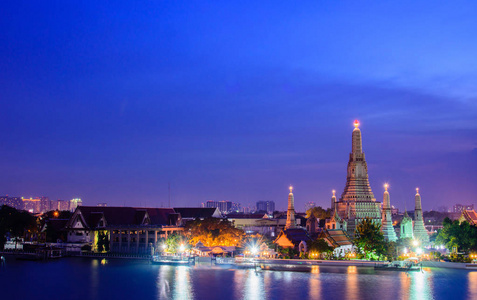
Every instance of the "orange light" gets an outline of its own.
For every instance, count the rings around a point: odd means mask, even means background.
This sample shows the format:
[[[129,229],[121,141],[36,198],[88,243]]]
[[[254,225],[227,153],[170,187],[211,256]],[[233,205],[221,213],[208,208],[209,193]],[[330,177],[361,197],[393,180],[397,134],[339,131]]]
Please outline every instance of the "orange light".
[[[354,127],[357,128],[358,128],[360,124],[358,120],[355,120],[354,123]]]

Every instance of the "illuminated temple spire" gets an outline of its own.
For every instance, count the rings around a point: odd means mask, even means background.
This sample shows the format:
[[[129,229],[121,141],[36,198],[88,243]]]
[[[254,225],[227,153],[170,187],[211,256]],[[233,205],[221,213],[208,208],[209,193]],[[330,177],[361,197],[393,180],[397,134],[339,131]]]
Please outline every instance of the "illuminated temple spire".
[[[355,128],[352,133],[352,147],[347,168],[347,178],[344,190],[339,200],[335,205],[335,209],[340,217],[347,222],[347,233],[354,238],[356,227],[360,221],[366,218],[371,218],[376,224],[381,224],[381,214],[380,203],[376,201],[369,183],[367,165],[363,151],[360,124],[356,119],[353,124]]]
[[[381,228],[385,238],[389,241],[396,241],[397,239],[395,231],[393,227],[392,220],[392,215],[390,201],[390,196],[388,190],[388,186],[387,182],[384,186],[385,189],[383,197],[383,213],[382,226]]]
[[[287,214],[286,229],[295,228],[295,218],[294,201],[293,188],[291,185],[289,188],[290,192],[288,198],[288,205]]]
[[[369,184],[367,165],[365,158],[365,155],[362,150],[362,143],[361,132],[359,128],[360,123],[355,119],[354,126],[355,128],[352,133],[352,150],[350,154],[347,170],[347,180],[345,188],[340,200],[349,202],[364,201],[375,201],[374,195]]]
[[[336,191],[334,190],[332,190],[331,206],[332,211],[333,211],[337,210],[335,208],[337,199],[336,201]]]
[[[415,203],[414,222],[414,226],[413,230],[414,238],[420,241],[423,246],[429,244],[429,236],[424,226],[424,223],[422,214],[421,197],[419,193],[419,188],[416,188]]]

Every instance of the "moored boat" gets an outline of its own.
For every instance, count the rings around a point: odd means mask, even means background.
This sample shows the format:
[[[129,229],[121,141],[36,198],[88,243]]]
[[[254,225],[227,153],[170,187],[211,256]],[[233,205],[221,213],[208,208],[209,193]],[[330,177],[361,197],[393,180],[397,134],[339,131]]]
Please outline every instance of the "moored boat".
[[[195,263],[193,262],[194,258],[193,257],[185,256],[167,256],[155,255],[151,258],[151,262],[152,264],[177,265],[187,265]]]
[[[374,267],[375,270],[396,271],[421,271],[422,268],[421,263],[419,263],[415,261],[405,260],[407,261],[395,261],[391,263],[376,265]]]

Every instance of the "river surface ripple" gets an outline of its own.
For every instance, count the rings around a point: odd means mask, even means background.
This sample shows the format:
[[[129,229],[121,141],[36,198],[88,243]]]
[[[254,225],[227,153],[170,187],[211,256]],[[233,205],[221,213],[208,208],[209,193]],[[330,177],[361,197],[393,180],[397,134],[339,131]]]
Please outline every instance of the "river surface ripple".
[[[477,272],[462,270],[424,268],[423,272],[410,272],[376,271],[370,268],[342,267],[313,267],[311,272],[256,271],[252,269],[239,269],[208,265],[184,266],[166,266],[152,265],[145,261],[112,259],[64,258],[58,260],[45,262],[16,261],[13,257],[7,257],[6,265],[0,268],[0,299],[132,299],[136,300],[151,299],[477,299]]]

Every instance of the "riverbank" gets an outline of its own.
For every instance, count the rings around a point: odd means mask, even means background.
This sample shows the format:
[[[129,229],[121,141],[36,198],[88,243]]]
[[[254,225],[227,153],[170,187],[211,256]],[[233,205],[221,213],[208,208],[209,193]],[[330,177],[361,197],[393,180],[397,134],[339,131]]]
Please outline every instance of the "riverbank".
[[[444,262],[430,261],[423,261],[422,264],[423,267],[441,268],[452,269],[458,269],[473,270],[477,270],[477,264],[465,263]]]

